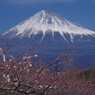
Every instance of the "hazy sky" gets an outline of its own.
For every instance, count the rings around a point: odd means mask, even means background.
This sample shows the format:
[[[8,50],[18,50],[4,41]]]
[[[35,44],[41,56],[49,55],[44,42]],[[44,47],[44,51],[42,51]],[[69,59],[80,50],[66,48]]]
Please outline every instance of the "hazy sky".
[[[0,33],[2,33],[8,30],[19,23],[33,15],[38,12],[42,10],[50,11],[53,12],[57,13],[61,16],[68,19],[69,20],[78,24],[92,30],[95,30],[95,0],[0,0]]]

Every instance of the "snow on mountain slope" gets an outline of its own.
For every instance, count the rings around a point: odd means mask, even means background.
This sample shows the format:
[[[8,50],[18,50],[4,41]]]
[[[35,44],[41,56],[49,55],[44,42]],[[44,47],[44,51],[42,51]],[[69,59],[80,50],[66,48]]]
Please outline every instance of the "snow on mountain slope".
[[[22,38],[23,37],[31,37],[31,35],[36,35],[40,33],[42,33],[43,34],[42,39],[43,40],[45,35],[47,34],[45,33],[50,33],[48,32],[52,33],[52,37],[54,37],[54,33],[57,32],[59,32],[62,37],[66,40],[67,40],[64,34],[69,34],[69,35],[71,39],[72,42],[74,37],[74,36],[79,35],[81,36],[79,37],[85,36],[83,35],[89,36],[87,35],[94,36],[95,36],[95,32],[82,27],[78,26],[67,20],[58,16],[57,14],[45,11],[44,12],[43,10],[39,12],[33,16],[26,20],[16,26],[12,28],[7,32],[6,31],[3,35],[5,36],[9,34],[11,38],[16,37],[18,36]]]

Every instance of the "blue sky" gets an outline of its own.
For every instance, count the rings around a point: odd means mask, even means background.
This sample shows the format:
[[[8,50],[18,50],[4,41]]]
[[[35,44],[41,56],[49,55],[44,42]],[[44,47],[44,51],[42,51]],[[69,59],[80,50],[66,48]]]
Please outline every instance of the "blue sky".
[[[57,13],[61,16],[69,20],[82,26],[95,31],[95,0],[0,0],[0,33],[2,33],[8,30],[19,23],[33,15],[38,12],[42,10],[50,11],[53,12]]]

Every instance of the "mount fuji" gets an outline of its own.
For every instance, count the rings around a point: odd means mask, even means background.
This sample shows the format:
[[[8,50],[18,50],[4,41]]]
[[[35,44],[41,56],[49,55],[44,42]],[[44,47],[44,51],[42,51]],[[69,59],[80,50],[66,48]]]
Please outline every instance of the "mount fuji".
[[[14,27],[7,32],[3,34],[4,36],[8,35],[10,36],[6,36],[10,38],[19,37],[21,38],[26,37],[30,38],[33,34],[34,36],[40,33],[42,33],[43,34],[42,39],[42,41],[47,33],[51,33],[53,38],[55,33],[59,33],[65,40],[67,40],[69,39],[66,39],[65,34],[68,34],[70,37],[71,41],[73,41],[75,35],[76,37],[78,34],[81,38],[84,34],[86,36],[90,35],[91,36],[95,36],[95,32],[89,30],[85,28],[83,28],[74,24],[71,22],[67,20],[62,18],[56,14],[55,13],[47,12],[43,10],[40,12],[39,12],[33,16]]]
[[[13,55],[18,54],[23,52],[29,48],[36,44],[36,52],[38,55],[38,57],[43,57],[47,59],[51,57],[54,57],[58,55],[67,51],[75,53],[74,54],[74,58],[76,58],[81,62],[85,62],[83,61],[89,62],[87,61],[91,62],[91,60],[94,60],[95,52],[95,32],[80,26],[75,24],[70,21],[67,20],[52,12],[48,12],[43,10],[33,16],[20,23],[14,27],[12,28],[8,31],[2,34],[3,38],[0,42],[0,47],[4,48],[7,42],[11,43],[13,48],[11,52]]]

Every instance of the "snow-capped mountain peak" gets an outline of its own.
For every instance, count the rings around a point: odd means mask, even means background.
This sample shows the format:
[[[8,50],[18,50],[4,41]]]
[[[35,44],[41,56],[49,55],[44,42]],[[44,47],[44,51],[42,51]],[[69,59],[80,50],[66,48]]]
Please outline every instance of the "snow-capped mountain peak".
[[[12,28],[7,32],[6,32],[2,35],[5,35],[10,34],[12,38],[13,37],[20,36],[21,38],[26,36],[31,37],[31,35],[37,35],[37,34],[42,32],[43,34],[42,40],[46,34],[46,33],[50,33],[48,32],[52,33],[52,37],[54,37],[54,33],[57,32],[59,32],[62,37],[66,40],[67,40],[64,35],[65,34],[69,34],[72,41],[73,41],[74,36],[79,35],[82,37],[84,35],[89,35],[94,36],[95,34],[95,32],[92,31],[85,28],[83,28],[74,24],[71,22],[63,18],[62,18],[56,14],[51,12],[48,12],[43,10],[39,12],[33,16],[26,20],[16,26]]]

